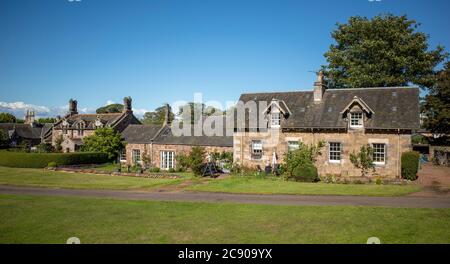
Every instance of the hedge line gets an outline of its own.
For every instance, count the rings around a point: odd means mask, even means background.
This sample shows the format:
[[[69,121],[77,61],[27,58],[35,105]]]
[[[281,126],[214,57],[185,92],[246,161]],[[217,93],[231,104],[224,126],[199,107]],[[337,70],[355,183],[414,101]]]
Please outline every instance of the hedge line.
[[[419,168],[419,163],[420,155],[419,153],[414,151],[409,151],[411,152],[406,152],[402,154],[401,159],[401,170],[402,176],[404,179],[411,180],[413,181],[417,179],[417,175]]]
[[[97,164],[109,162],[108,155],[104,153],[91,153],[87,152],[75,153],[32,153],[16,152],[0,151],[0,166],[10,167],[27,168],[43,168],[47,167],[48,163],[52,162],[56,162],[57,165],[65,165],[88,164]]]

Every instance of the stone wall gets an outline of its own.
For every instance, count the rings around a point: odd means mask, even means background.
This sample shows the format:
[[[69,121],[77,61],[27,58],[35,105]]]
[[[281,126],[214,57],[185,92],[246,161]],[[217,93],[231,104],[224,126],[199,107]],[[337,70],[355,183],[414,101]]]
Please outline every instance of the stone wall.
[[[132,158],[132,149],[139,149],[141,153],[141,159],[144,152],[149,156],[152,162],[151,162],[153,167],[160,167],[160,151],[171,151],[175,152],[175,157],[180,154],[188,155],[194,146],[188,145],[171,145],[149,144],[127,144],[126,149],[126,159],[127,157],[126,163],[133,165]],[[221,152],[233,152],[233,147],[222,147],[208,146],[204,146],[206,153]],[[175,160],[175,168],[176,166],[176,158]]]
[[[268,164],[272,164],[273,153],[276,153],[278,163],[282,163],[284,155],[287,151],[288,147],[287,141],[300,141],[306,144],[315,144],[322,140],[326,142],[326,146],[322,150],[322,154],[317,160],[316,164],[320,176],[333,176],[345,178],[350,177],[361,177],[361,171],[355,168],[350,161],[350,155],[353,151],[358,152],[362,145],[376,143],[382,143],[386,144],[386,161],[384,165],[377,165],[375,174],[371,174],[370,177],[400,178],[401,173],[400,168],[400,158],[402,153],[412,149],[411,140],[411,135],[407,134],[370,134],[363,131],[354,131],[338,133],[337,132],[329,133],[284,133],[277,129],[262,133],[250,132],[239,132],[234,134],[234,162],[249,167],[255,167],[258,165],[262,168]],[[342,145],[341,163],[333,163],[329,162],[329,155],[328,142],[340,142]],[[258,160],[252,159],[251,152],[251,140],[262,140],[263,144],[263,152],[262,159]]]

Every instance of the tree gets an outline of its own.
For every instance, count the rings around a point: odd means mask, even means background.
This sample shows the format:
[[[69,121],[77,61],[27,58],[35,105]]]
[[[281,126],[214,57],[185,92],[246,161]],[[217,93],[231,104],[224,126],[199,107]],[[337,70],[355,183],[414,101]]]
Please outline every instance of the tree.
[[[54,123],[56,122],[56,118],[39,118],[37,121],[38,123],[43,124],[50,123]]]
[[[203,166],[205,159],[205,157],[206,153],[204,148],[202,147],[197,147],[197,146],[192,148],[190,153],[189,156],[189,163],[192,170],[195,175],[200,176],[202,175],[204,166]]]
[[[312,144],[308,145],[299,142],[299,147],[297,150],[289,151],[284,157],[285,171],[287,174],[287,178],[291,178],[295,176],[294,173],[297,167],[306,167],[304,166],[314,165],[315,161],[316,161],[317,157],[321,155],[321,150],[325,145],[325,141],[321,141],[316,144]]]
[[[444,69],[438,73],[437,77],[437,81],[436,85],[430,88],[428,94],[425,98],[422,108],[422,112],[424,113],[426,117],[424,121],[424,126],[430,131],[435,134],[443,134],[447,135],[450,134],[450,62],[447,62]]]
[[[209,116],[222,115],[226,112],[224,112],[219,109],[215,108],[212,106],[207,106],[203,103],[197,103],[191,102],[179,108],[179,110],[178,115],[181,116],[183,122],[193,124],[198,122],[199,120],[198,118],[202,116]],[[189,112],[190,109],[190,114]]]
[[[163,106],[156,108],[155,111],[151,112],[146,112],[143,117],[142,122],[142,123],[146,124],[150,124],[161,125],[164,123],[166,114],[166,107],[164,104]],[[170,113],[169,118],[171,119],[168,121],[173,121],[175,116],[173,112],[171,111],[171,107],[170,109]]]
[[[55,152],[62,152],[63,149],[62,144],[64,140],[63,136],[61,135],[59,135],[55,140],[55,144],[54,148]]]
[[[357,153],[354,152],[350,154],[350,160],[351,162],[356,168],[361,169],[361,173],[364,178],[369,171],[369,170],[373,170],[374,173],[375,171],[375,166],[373,162],[373,148],[369,145],[365,145],[361,146],[360,151]]]
[[[3,148],[9,146],[9,139],[8,135],[4,130],[0,130],[0,148]]]
[[[112,113],[121,113],[123,111],[124,107],[122,104],[111,104],[106,106],[98,108],[96,111],[97,114]]]
[[[337,29],[331,33],[336,43],[331,45],[329,51],[325,53],[328,65],[322,66],[329,86],[338,88],[404,86],[412,83],[423,87],[431,87],[435,81],[435,67],[448,56],[443,47],[439,46],[433,50],[429,50],[428,37],[425,33],[416,31],[420,24],[413,20],[408,19],[407,16],[395,16],[391,14],[376,16],[372,19],[357,16],[350,18],[347,24],[337,24]]]
[[[121,150],[125,147],[125,143],[122,139],[120,134],[115,131],[112,128],[106,127],[95,130],[94,135],[88,136],[83,139],[84,143],[82,150],[86,152],[100,152],[107,153],[110,159],[116,158]]]
[[[0,113],[0,123],[16,123],[16,117],[13,115],[9,113]]]

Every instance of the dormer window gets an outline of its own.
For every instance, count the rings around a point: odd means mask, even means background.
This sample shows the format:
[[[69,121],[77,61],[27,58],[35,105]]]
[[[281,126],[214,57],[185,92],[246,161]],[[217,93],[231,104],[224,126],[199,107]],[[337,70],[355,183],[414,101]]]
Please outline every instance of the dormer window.
[[[271,127],[274,128],[278,128],[280,127],[281,119],[281,113],[278,111],[273,111],[271,114]]]
[[[362,128],[363,126],[363,113],[361,112],[353,112],[355,113],[350,113],[350,127],[353,128]]]

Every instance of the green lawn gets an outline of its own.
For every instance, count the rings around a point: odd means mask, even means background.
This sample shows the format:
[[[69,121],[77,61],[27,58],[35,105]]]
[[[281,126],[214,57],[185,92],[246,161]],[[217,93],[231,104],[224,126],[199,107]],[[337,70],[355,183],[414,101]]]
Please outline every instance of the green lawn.
[[[0,243],[64,243],[70,237],[79,237],[82,243],[351,243],[364,244],[369,237],[378,236],[383,243],[450,243],[450,209],[408,209],[373,207],[306,207],[217,203],[194,203],[131,201],[103,199],[0,195],[0,213],[3,217],[0,223]]]
[[[0,167],[0,184],[23,186],[50,187],[66,188],[95,189],[149,189],[171,184],[177,184],[183,181],[180,179],[154,179],[133,177],[102,175],[86,174],[61,172],[57,172],[40,169],[30,169],[14,168]]]
[[[108,172],[115,172],[118,166],[117,164],[113,164],[109,163],[110,164],[104,164],[93,167],[92,169],[97,171]],[[191,172],[179,172],[171,173],[162,171],[159,173],[164,173],[170,175],[174,175],[179,176],[183,178],[193,178],[194,176],[195,175]],[[122,172],[126,172],[126,168],[124,165],[122,168]]]
[[[353,195],[376,196],[397,196],[409,194],[415,192],[420,191],[420,187],[416,185],[386,185],[364,184],[338,184],[316,183],[304,183],[285,181],[278,179],[261,179],[250,177],[232,177],[224,179],[209,180],[208,184],[196,185],[189,187],[189,190],[196,191],[221,192],[234,193],[265,194],[287,194],[310,195]]]

